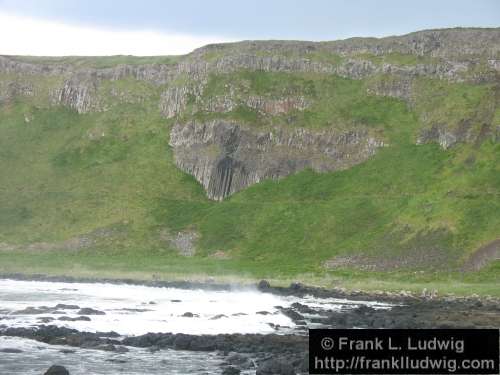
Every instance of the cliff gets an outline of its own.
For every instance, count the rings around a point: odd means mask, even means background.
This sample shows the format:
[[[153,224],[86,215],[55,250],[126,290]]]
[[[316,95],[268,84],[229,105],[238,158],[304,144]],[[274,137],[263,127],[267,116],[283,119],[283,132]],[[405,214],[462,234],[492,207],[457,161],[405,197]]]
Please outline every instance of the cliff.
[[[356,38],[333,42],[253,41],[205,46],[185,56],[36,57],[0,56],[0,243],[1,251],[63,251],[126,254],[140,252],[145,260],[152,254],[189,255],[196,262],[243,262],[251,269],[283,263],[285,272],[307,272],[342,267],[374,269],[461,267],[474,252],[499,238],[498,168],[500,153],[500,29],[469,29],[431,30],[387,38]]]
[[[345,124],[323,124],[319,121],[314,127],[331,127],[329,131],[313,129],[295,116],[302,112],[310,114],[332,104],[321,100],[313,77],[336,76],[363,82],[366,94],[402,98],[414,109],[422,103],[422,81],[426,79],[442,80],[447,84],[494,85],[496,92],[488,97],[490,109],[478,125],[474,113],[468,113],[465,118],[446,120],[432,118],[436,108],[419,112],[423,125],[414,139],[415,143],[437,142],[445,149],[458,142],[475,142],[480,137],[498,137],[498,124],[493,122],[498,101],[498,74],[500,70],[500,29],[450,29],[418,32],[399,37],[376,38],[357,38],[333,42],[245,42],[207,46],[172,61],[145,64],[131,60],[122,64],[106,66],[105,57],[100,65],[83,58],[51,59],[0,56],[0,100],[5,102],[17,97],[40,97],[40,105],[63,105],[82,113],[106,111],[120,103],[140,103],[150,99],[155,100],[162,116],[176,121],[171,142],[178,167],[194,175],[205,188],[209,197],[218,200],[266,178],[280,178],[305,168],[311,168],[317,171],[330,171],[351,166],[373,155],[377,146],[388,142],[382,133],[367,135],[366,124],[349,124],[350,119],[344,119]],[[208,117],[219,114],[220,120],[243,109],[258,118],[254,123],[267,123],[269,131],[256,130],[254,124],[233,117],[231,122],[219,121],[217,126],[210,120],[193,125],[191,118]],[[291,81],[277,90],[271,87],[253,89],[255,77],[247,77],[239,72],[282,74],[282,79]],[[144,82],[144,90],[129,89],[119,82],[128,81]],[[331,87],[320,93],[330,95],[336,88]],[[201,141],[198,135],[201,129],[207,132]],[[233,143],[229,151],[226,143],[228,136]],[[226,85],[214,84],[218,80]]]
[[[238,124],[224,121],[211,121],[202,123],[176,124],[172,130],[170,144],[173,148],[177,166],[192,175],[203,185],[209,198],[219,200],[265,179],[277,179],[307,168],[320,172],[325,172],[345,169],[368,159],[384,143],[370,136],[368,130],[360,129],[343,132],[332,130],[313,132],[303,129],[288,131],[282,128],[277,128],[264,132],[257,132],[242,127]]]

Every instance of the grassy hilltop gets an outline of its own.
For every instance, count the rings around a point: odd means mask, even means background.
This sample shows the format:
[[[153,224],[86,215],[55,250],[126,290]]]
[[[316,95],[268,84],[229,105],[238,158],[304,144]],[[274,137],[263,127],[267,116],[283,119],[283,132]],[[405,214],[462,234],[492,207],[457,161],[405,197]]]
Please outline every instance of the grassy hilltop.
[[[500,123],[497,82],[452,82],[437,78],[415,77],[410,97],[405,99],[373,94],[373,86],[390,83],[394,77],[382,74],[356,79],[323,72],[271,72],[240,69],[230,73],[209,73],[202,94],[188,100],[184,112],[170,119],[161,115],[158,105],[164,86],[129,78],[102,82],[96,94],[107,109],[80,113],[66,106],[49,104],[48,93],[62,81],[57,77],[0,72],[0,81],[32,80],[38,89],[36,96],[16,96],[0,102],[0,272],[15,272],[151,278],[210,276],[286,280],[298,279],[306,282],[369,289],[407,289],[437,288],[445,292],[499,294],[500,261],[488,261],[480,270],[464,272],[476,251],[500,238],[500,146],[497,130]],[[372,158],[351,168],[328,173],[304,170],[279,180],[265,180],[218,202],[209,200],[199,182],[176,167],[168,135],[175,123],[194,120],[201,122],[221,117],[261,131],[273,126],[305,128],[315,131],[327,128],[348,129],[361,126],[383,139],[385,144]],[[242,98],[253,95],[274,98],[284,94],[304,96],[311,105],[304,110],[270,115],[246,106]],[[477,135],[472,142],[459,142],[446,149],[435,142],[416,142],[423,131],[435,124],[451,129],[466,121]],[[86,67],[112,67],[118,64],[175,64],[179,58],[116,58],[65,58],[62,63]],[[228,86],[238,104],[230,110],[215,114],[196,105],[227,94]],[[183,257],[171,243],[177,232],[195,232],[195,256]],[[360,56],[378,65],[386,61],[404,66],[420,64],[422,57],[392,53],[385,56]],[[319,61],[338,61],[345,57],[323,52],[314,56]],[[142,99],[125,101],[112,94],[118,90]],[[35,58],[18,58],[18,61],[50,64],[62,61],[39,61]],[[486,123],[494,135],[480,136]]]

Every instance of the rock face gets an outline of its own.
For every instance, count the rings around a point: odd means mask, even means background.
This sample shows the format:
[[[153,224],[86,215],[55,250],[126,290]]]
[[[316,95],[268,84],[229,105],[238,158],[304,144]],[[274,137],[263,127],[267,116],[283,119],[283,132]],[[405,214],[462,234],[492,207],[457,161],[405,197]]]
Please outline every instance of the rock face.
[[[459,143],[475,143],[479,142],[485,138],[491,138],[497,142],[498,142],[493,129],[487,124],[482,125],[479,131],[476,131],[469,121],[462,121],[454,128],[452,130],[438,124],[434,125],[430,128],[422,129],[416,141],[417,144],[433,143],[437,143],[445,150]]]
[[[160,101],[160,110],[162,114],[167,118],[172,118],[180,114],[184,111],[190,97],[200,96],[202,89],[202,85],[194,85],[192,86],[178,86],[171,87],[166,90],[161,94]]]
[[[66,82],[63,87],[55,92],[55,103],[65,105],[75,110],[79,113],[86,113],[93,110],[95,111],[99,110],[97,103],[95,103],[95,89],[94,83],[90,82],[88,83],[73,79]]]
[[[289,86],[276,89],[245,78],[238,80],[240,73],[264,73],[307,81],[311,76],[323,78],[333,75],[355,80],[362,80],[368,94],[402,99],[412,107],[419,80],[437,79],[474,85],[486,83],[498,88],[500,69],[500,29],[457,28],[421,31],[401,36],[382,38],[355,38],[333,42],[257,41],[208,45],[168,63],[138,64],[121,64],[102,68],[90,58],[76,63],[70,59],[65,62],[38,60],[12,56],[0,56],[0,104],[19,98],[32,100],[36,107],[64,106],[83,114],[109,110],[116,104],[145,104],[173,124],[170,141],[178,167],[191,174],[203,185],[211,199],[220,200],[255,183],[267,179],[278,179],[307,168],[322,172],[344,169],[367,160],[383,143],[381,136],[359,125],[357,121],[342,123],[341,129],[309,130],[300,127],[302,118],[314,119],[326,102],[320,100],[328,97],[306,92],[305,88],[291,79]],[[500,140],[500,126],[493,120],[500,101],[500,90],[497,98],[481,110],[490,114],[477,119],[468,114],[451,124],[423,120],[424,124],[413,141],[419,144],[431,142],[439,143],[444,150],[461,142],[475,143],[485,137]],[[196,240],[181,236],[170,241],[184,255],[193,255],[188,244]],[[24,114],[26,125],[32,121],[32,114]],[[220,77],[229,77],[223,86]],[[235,122],[234,118],[252,118]],[[0,243],[0,249],[10,246]]]
[[[220,200],[251,185],[266,179],[278,179],[307,168],[322,172],[344,169],[366,160],[375,153],[377,148],[383,146],[383,142],[370,135],[366,128],[341,132],[331,129],[315,132],[304,129],[292,129],[275,128],[268,131],[259,131],[245,127],[236,123],[219,120],[204,123],[192,122],[185,124],[178,124],[172,129],[170,143],[173,148],[177,166],[188,173],[192,174],[206,189],[208,197],[215,200]]]
[[[17,73],[24,78],[38,76],[50,79],[59,79],[61,83],[55,82],[50,94],[56,104],[66,105],[82,113],[103,109],[99,102],[96,89],[104,80],[115,81],[126,78],[146,82],[156,86],[169,85],[178,80],[190,80],[202,84],[210,74],[222,74],[241,70],[273,72],[310,72],[334,74],[353,79],[359,79],[381,74],[390,74],[400,76],[404,79],[419,77],[430,77],[458,81],[469,79],[478,82],[492,82],[497,79],[500,68],[500,29],[472,29],[459,29],[428,30],[396,37],[380,38],[356,38],[333,42],[249,41],[235,43],[210,45],[196,50],[175,64],[119,65],[107,68],[83,67],[69,63],[44,63],[28,62],[7,56],[0,56],[0,74],[12,75]],[[177,114],[185,103],[185,88],[180,84],[174,84],[181,87],[167,89],[162,96],[160,107],[167,118]],[[9,81],[2,82],[0,86],[0,101],[15,94],[32,95],[36,88],[9,77]],[[390,62],[376,63],[364,55],[378,56],[397,53],[409,56],[426,56],[436,59],[408,64]],[[486,58],[486,70],[473,77],[465,78],[464,73],[478,64],[478,55]],[[330,61],[316,58],[317,54],[335,54],[339,59]],[[218,57],[211,59],[206,57],[214,52]]]

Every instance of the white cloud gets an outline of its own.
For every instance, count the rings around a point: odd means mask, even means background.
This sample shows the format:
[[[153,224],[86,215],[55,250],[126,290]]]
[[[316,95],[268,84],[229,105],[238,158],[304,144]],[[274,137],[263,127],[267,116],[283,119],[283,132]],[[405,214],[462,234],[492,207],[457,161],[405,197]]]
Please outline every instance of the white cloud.
[[[197,48],[210,43],[228,42],[233,40],[220,37],[202,37],[184,34],[166,33],[145,30],[141,31],[109,30],[84,26],[77,26],[50,21],[14,15],[0,11],[0,54],[7,55],[29,55],[52,56],[77,55],[87,56],[110,55],[134,55],[141,56],[185,54]]]

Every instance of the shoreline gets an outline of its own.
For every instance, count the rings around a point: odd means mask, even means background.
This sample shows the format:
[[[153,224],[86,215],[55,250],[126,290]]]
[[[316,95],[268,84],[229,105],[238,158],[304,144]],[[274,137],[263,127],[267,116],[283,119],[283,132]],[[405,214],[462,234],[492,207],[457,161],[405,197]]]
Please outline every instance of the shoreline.
[[[0,336],[24,338],[52,345],[62,345],[73,351],[77,348],[98,350],[118,354],[126,353],[132,348],[144,348],[152,351],[165,350],[176,350],[219,353],[223,360],[219,366],[223,374],[238,374],[250,368],[254,369],[263,374],[265,368],[279,368],[286,365],[290,374],[308,374],[308,329],[313,328],[331,328],[344,329],[349,328],[406,329],[434,328],[451,329],[499,328],[500,324],[500,300],[481,300],[475,297],[450,299],[440,298],[419,298],[391,294],[383,296],[376,294],[361,293],[350,294],[334,289],[313,287],[298,283],[293,283],[287,287],[271,285],[263,279],[258,283],[222,283],[215,280],[210,281],[136,280],[132,279],[75,277],[69,276],[28,275],[20,273],[0,273],[0,279],[27,281],[78,283],[108,283],[116,285],[138,285],[157,288],[169,287],[223,291],[252,290],[281,295],[302,297],[311,295],[320,298],[342,298],[361,302],[356,307],[345,309],[326,309],[297,302],[279,310],[293,321],[295,327],[293,332],[282,334],[277,327],[272,333],[232,333],[196,334],[164,332],[150,332],[142,334],[120,334],[112,330],[92,332],[54,325],[49,322],[44,322],[28,327],[9,326],[9,321],[0,322]],[[390,309],[380,309],[365,305],[360,301],[392,302]],[[75,309],[74,305],[57,305],[48,309]]]
[[[387,291],[351,290],[344,288],[333,287],[333,288],[314,286],[292,281],[288,286],[275,285],[272,280],[241,280],[232,282],[222,281],[212,277],[208,277],[204,280],[175,279],[165,280],[152,280],[128,278],[93,277],[39,274],[7,273],[0,273],[0,279],[8,279],[22,281],[60,282],[71,283],[105,283],[119,285],[132,285],[163,288],[196,289],[219,291],[244,290],[257,290],[261,292],[281,295],[302,297],[308,295],[320,298],[331,298],[348,299],[356,301],[374,301],[398,303],[411,303],[428,301],[447,302],[486,301],[500,303],[500,298],[474,294],[466,296],[450,295],[440,295],[432,291],[418,295],[409,291],[403,290],[399,292]]]

